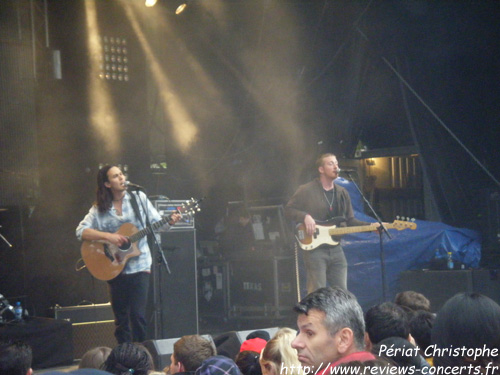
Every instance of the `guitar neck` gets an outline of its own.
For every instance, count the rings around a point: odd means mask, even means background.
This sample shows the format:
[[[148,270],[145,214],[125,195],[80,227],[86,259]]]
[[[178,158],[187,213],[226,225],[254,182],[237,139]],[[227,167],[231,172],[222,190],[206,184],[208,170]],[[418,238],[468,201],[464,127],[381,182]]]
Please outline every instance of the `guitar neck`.
[[[163,219],[159,221],[154,223],[147,227],[139,231],[134,234],[129,238],[132,243],[136,242],[145,236],[151,234],[155,230],[159,229],[160,228],[167,223],[170,219],[170,217],[164,217]]]
[[[345,234],[375,231],[378,229],[375,227],[370,225],[367,225],[363,226],[341,227],[333,228],[329,229],[329,235],[332,236],[336,236]],[[388,229],[393,229],[395,225],[391,224],[388,224],[384,226]]]

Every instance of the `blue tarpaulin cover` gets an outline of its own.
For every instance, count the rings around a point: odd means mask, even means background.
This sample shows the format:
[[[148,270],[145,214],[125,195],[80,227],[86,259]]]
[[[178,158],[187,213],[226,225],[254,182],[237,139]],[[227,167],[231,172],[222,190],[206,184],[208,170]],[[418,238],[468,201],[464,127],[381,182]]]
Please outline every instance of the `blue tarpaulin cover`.
[[[392,239],[383,234],[383,244],[385,259],[386,300],[392,300],[399,291],[399,276],[401,272],[413,269],[424,269],[429,268],[429,263],[435,256],[437,251],[442,257],[446,257],[447,252],[451,252],[454,260],[462,263],[468,268],[478,268],[481,256],[480,234],[472,230],[453,227],[442,223],[416,220],[416,230],[409,229],[401,230],[389,229]],[[380,250],[380,237],[378,232],[365,232],[342,236],[342,243],[348,264],[348,289],[355,294],[364,310],[383,301],[383,295]],[[340,177],[334,182],[349,190],[356,219],[371,222],[376,221],[363,213],[363,200],[353,183]],[[301,283],[305,285],[305,279]]]

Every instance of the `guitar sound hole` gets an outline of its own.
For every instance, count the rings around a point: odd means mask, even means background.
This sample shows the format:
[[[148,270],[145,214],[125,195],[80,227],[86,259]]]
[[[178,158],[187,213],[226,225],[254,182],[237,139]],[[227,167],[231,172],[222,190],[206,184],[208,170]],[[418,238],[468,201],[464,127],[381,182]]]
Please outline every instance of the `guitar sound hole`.
[[[131,245],[130,240],[126,240],[128,241],[126,242],[119,247],[119,248],[121,251],[125,251],[129,250]]]

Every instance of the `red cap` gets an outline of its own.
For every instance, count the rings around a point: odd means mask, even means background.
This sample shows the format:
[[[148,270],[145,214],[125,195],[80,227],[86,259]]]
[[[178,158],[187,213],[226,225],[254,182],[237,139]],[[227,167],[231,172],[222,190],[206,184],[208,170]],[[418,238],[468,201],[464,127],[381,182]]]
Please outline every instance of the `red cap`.
[[[264,348],[267,343],[267,341],[261,338],[252,338],[254,339],[250,339],[243,342],[240,349],[240,352],[245,351],[254,351],[260,353]]]

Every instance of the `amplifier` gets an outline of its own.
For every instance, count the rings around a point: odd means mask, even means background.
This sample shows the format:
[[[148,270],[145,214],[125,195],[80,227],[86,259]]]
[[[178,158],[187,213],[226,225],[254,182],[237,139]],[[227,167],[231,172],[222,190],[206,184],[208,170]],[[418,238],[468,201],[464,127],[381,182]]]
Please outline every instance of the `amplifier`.
[[[114,321],[101,321],[82,323],[78,323],[72,324],[73,333],[73,337],[74,359],[81,359],[84,354],[89,350],[99,346],[104,346],[113,349],[117,344],[114,334],[115,326]]]
[[[184,205],[190,201],[182,200],[152,200],[155,207],[161,216],[164,217],[168,216],[172,214],[178,210]],[[194,215],[187,212],[183,214],[182,219],[173,226],[170,230],[176,230],[190,228],[195,228]]]
[[[75,359],[79,359],[89,350],[98,346],[106,346],[114,349],[117,344],[114,334],[115,325],[113,312],[110,302],[103,304],[97,304],[62,307],[57,305],[52,308],[54,318],[68,321],[72,323],[74,356]]]
[[[54,319],[63,319],[69,321],[74,324],[77,323],[96,322],[114,320],[114,316],[110,302],[103,304],[99,304],[83,305],[63,307],[57,305],[52,308]]]

